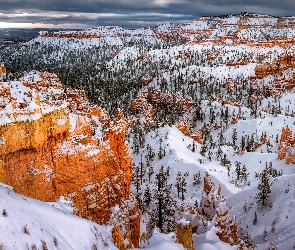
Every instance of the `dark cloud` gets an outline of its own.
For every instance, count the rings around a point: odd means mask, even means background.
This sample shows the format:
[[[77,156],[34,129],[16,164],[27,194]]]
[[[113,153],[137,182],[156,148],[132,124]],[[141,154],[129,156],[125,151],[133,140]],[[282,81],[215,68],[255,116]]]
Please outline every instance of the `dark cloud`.
[[[140,27],[158,24],[164,22],[183,22],[191,20],[196,17],[206,15],[236,14],[237,13],[246,12],[275,15],[275,16],[290,15],[295,14],[295,4],[290,0],[255,0],[221,0],[125,0],[0,0],[0,28],[1,22],[26,23],[42,23],[58,25],[64,24],[82,27],[101,25],[116,25],[128,27]]]

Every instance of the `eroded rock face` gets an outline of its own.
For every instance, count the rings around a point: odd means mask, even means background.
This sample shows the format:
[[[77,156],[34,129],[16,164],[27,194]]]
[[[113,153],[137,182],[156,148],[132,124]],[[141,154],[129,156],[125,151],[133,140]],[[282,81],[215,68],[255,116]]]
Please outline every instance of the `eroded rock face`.
[[[281,93],[290,92],[295,86],[295,75],[293,71],[295,64],[295,58],[294,54],[287,54],[278,59],[271,63],[259,64],[255,67],[255,76],[250,76],[251,82],[251,90],[259,90],[265,97],[272,95],[276,96]],[[265,85],[263,82],[264,79],[270,75],[274,77],[273,82]],[[256,102],[260,99],[256,97],[256,98],[252,99],[252,103]]]
[[[157,89],[147,90],[149,89],[143,89],[140,94],[139,94],[137,99],[133,100],[132,105],[132,111],[134,114],[139,113],[144,114],[148,114],[149,116],[153,116],[153,110],[156,109],[163,109],[168,111],[172,109],[173,108],[179,107],[180,111],[184,112],[188,110],[192,105],[192,99],[190,98],[185,99],[180,93],[173,94],[168,91]]]
[[[6,68],[4,64],[0,64],[0,80],[4,80],[3,79],[6,75]]]
[[[282,128],[282,133],[280,141],[278,155],[278,159],[281,160],[286,159],[286,163],[289,164],[295,164],[295,149],[294,151],[295,145],[295,138],[294,134],[291,129],[287,128]]]
[[[32,77],[17,83],[22,95],[12,90],[6,82],[2,89],[7,95],[2,98],[2,104],[0,112],[0,181],[13,186],[15,191],[24,195],[45,201],[56,201],[61,195],[74,202],[76,209],[75,214],[102,224],[109,223],[113,207],[119,206],[118,214],[124,214],[120,227],[125,239],[129,239],[129,246],[139,247],[139,208],[130,191],[130,186],[132,175],[131,163],[132,159],[125,138],[125,121],[123,112],[118,111],[115,119],[111,122],[106,111],[98,107],[90,107],[84,94],[80,91],[70,90],[66,91],[59,81],[54,82],[49,74],[33,74]],[[19,107],[20,97],[27,95],[23,105]],[[41,94],[37,97],[27,94],[36,90]]]
[[[216,187],[208,173],[205,174],[204,181],[204,185],[202,194],[202,198],[200,202],[200,206],[195,208],[183,206],[180,212],[180,216],[183,218],[177,227],[177,231],[176,235],[179,243],[183,244],[187,249],[190,249],[190,243],[191,233],[201,234],[206,232],[208,225],[212,225],[218,229],[216,234],[220,239],[222,241],[229,244],[241,247],[245,245],[243,241],[239,239],[238,229],[237,224],[235,218],[232,219],[230,216],[225,199],[221,195],[221,187]]]
[[[209,220],[213,222],[214,226],[218,228],[220,232],[216,233],[222,242],[229,243],[232,245],[238,245],[239,243],[238,230],[237,225],[235,219],[231,219],[228,210],[227,205],[225,199],[221,195],[221,186],[216,187],[212,181],[210,176],[207,172],[204,178],[204,185],[201,202],[199,210],[202,215]]]
[[[176,232],[176,237],[177,241],[175,242],[182,244],[184,248],[188,250],[192,250],[195,249],[193,244],[192,235],[192,226],[190,222],[185,220],[184,218],[177,223]]]

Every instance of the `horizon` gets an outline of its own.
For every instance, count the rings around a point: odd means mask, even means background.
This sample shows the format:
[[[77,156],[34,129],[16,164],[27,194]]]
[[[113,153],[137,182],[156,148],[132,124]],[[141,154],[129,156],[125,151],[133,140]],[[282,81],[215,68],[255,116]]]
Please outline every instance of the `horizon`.
[[[221,18],[227,16],[251,15],[255,15],[268,16],[275,18],[284,17],[294,17],[295,19],[295,15],[283,15],[279,16],[267,14],[259,13],[254,13],[243,12],[239,13],[232,14],[210,15],[205,15],[197,16],[191,19],[192,20],[180,21],[172,22],[168,21],[158,22],[157,24],[145,26],[132,27],[132,26],[129,27],[125,26],[106,24],[102,25],[88,26],[87,25],[62,23],[57,25],[52,24],[40,23],[16,23],[0,22],[0,30],[3,29],[32,29],[40,30],[44,29],[49,30],[69,30],[67,29],[80,30],[87,29],[95,27],[104,26],[117,26],[122,27],[126,29],[134,29],[147,28],[153,26],[155,26],[167,23],[179,24],[187,22],[190,22],[197,18],[206,17],[219,17]]]
[[[282,0],[279,2],[271,0],[266,3],[264,0],[249,0],[246,4],[241,0],[224,0],[221,2],[218,0],[202,0],[195,2],[192,0],[154,0],[150,1],[138,0],[86,0],[83,2],[76,0],[65,0],[61,2],[57,0],[49,0],[45,2],[41,2],[36,0],[25,1],[13,0],[2,0],[0,16],[0,28],[26,28],[81,29],[85,29],[97,26],[118,26],[126,28],[141,28],[151,26],[155,26],[164,23],[182,23],[192,21],[197,17],[208,16],[232,15],[239,13],[253,13],[277,16],[291,16],[295,14],[295,5],[288,0]]]

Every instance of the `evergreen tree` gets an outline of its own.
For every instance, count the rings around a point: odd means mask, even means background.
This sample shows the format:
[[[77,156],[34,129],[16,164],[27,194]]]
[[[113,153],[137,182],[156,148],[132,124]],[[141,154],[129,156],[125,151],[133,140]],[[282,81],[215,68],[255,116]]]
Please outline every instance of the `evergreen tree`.
[[[237,130],[235,127],[232,134],[232,139],[234,147],[236,145],[237,135]]]
[[[196,151],[196,147],[195,142],[193,139],[192,152],[195,152]]]
[[[162,138],[160,138],[160,144],[158,154],[158,159],[162,159],[164,156],[165,155],[164,150],[162,147]]]
[[[253,221],[253,225],[256,225],[258,221],[257,217],[257,213],[255,212]]]
[[[136,167],[133,169],[133,173],[132,180],[136,189],[136,194],[140,193],[141,187],[141,178],[140,169],[139,167]]]
[[[228,164],[230,164],[230,162],[227,158],[226,154],[225,153],[221,160],[221,165],[226,166]]]
[[[154,173],[154,169],[152,165],[150,165],[149,161],[147,165],[148,169],[148,173],[149,183],[151,182],[151,177]]]
[[[147,147],[147,153],[146,157],[147,161],[153,161],[154,159],[155,154],[152,147],[148,144]]]
[[[200,171],[198,172],[194,175],[193,180],[194,180],[193,185],[199,185],[201,182],[201,178]]]
[[[241,150],[244,151],[246,147],[246,143],[245,138],[246,137],[242,136],[241,141]]]
[[[143,209],[144,207],[143,212],[146,211],[146,210],[150,205],[152,201],[152,196],[151,194],[149,185],[148,185],[145,190],[143,196],[143,205],[144,203]]]
[[[247,182],[247,178],[249,174],[245,165],[243,165],[241,172],[241,182],[242,180],[246,183]]]
[[[164,170],[164,167],[162,166],[158,174],[156,174],[156,183],[157,189],[155,197],[155,202],[156,208],[154,212],[154,219],[157,226],[165,233],[173,231],[175,227],[175,220],[176,202],[173,197],[172,192],[172,185],[168,183],[169,172]]]
[[[271,192],[271,188],[269,180],[269,175],[268,170],[266,167],[260,175],[259,174],[260,182],[258,185],[258,189],[259,191],[256,197],[257,199],[257,203],[259,203],[263,205],[264,206],[266,205],[266,201],[270,198]]]
[[[178,172],[176,178],[176,182],[177,194],[179,198],[181,187],[181,182],[182,176],[181,172]]]
[[[142,156],[141,154],[140,168],[140,181],[142,186],[143,179],[145,172],[145,168],[142,160]]]
[[[200,150],[200,154],[204,157],[205,157],[207,150],[208,149],[206,144],[204,143],[203,143]]]
[[[185,198],[184,194],[185,194],[187,190],[186,191],[187,182],[186,182],[184,177],[182,177],[181,181],[180,185],[181,183],[181,198],[183,202]]]
[[[241,175],[241,169],[240,162],[236,162],[236,166],[235,170],[237,178],[237,180],[239,180]]]

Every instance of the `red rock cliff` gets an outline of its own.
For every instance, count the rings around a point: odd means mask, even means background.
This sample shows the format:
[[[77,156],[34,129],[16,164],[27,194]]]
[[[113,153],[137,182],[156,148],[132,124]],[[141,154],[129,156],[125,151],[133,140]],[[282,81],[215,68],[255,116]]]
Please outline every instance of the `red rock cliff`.
[[[139,210],[136,202],[131,202],[126,208],[126,202],[133,200],[130,190],[130,185],[132,174],[131,162],[132,160],[128,145],[125,139],[125,122],[123,113],[118,111],[115,119],[111,122],[106,111],[98,107],[89,107],[85,96],[81,91],[69,90],[65,91],[61,85],[60,96],[61,108],[55,107],[58,94],[54,94],[54,102],[49,98],[50,88],[54,88],[54,83],[47,74],[36,82],[23,82],[24,86],[28,86],[27,92],[34,89],[46,89],[47,97],[41,96],[40,106],[34,102],[35,110],[27,109],[31,104],[24,104],[23,108],[19,108],[15,94],[8,91],[0,111],[1,124],[0,129],[0,181],[13,186],[15,191],[24,195],[45,201],[56,201],[61,195],[72,201],[77,209],[76,214],[82,217],[104,224],[109,223],[113,207],[119,207],[119,211],[124,210],[124,223],[120,225],[125,238],[129,239],[129,246],[139,247]],[[16,101],[15,108],[11,109],[10,95]],[[10,117],[9,122],[5,123],[5,117]],[[7,88],[9,91],[9,86],[4,85],[2,89]],[[51,81],[49,85],[45,83]]]
[[[295,164],[295,149],[294,151],[295,145],[295,137],[293,134],[292,130],[288,128],[282,128],[282,133],[280,141],[278,155],[278,159],[281,160],[286,159],[286,163],[289,164]]]

